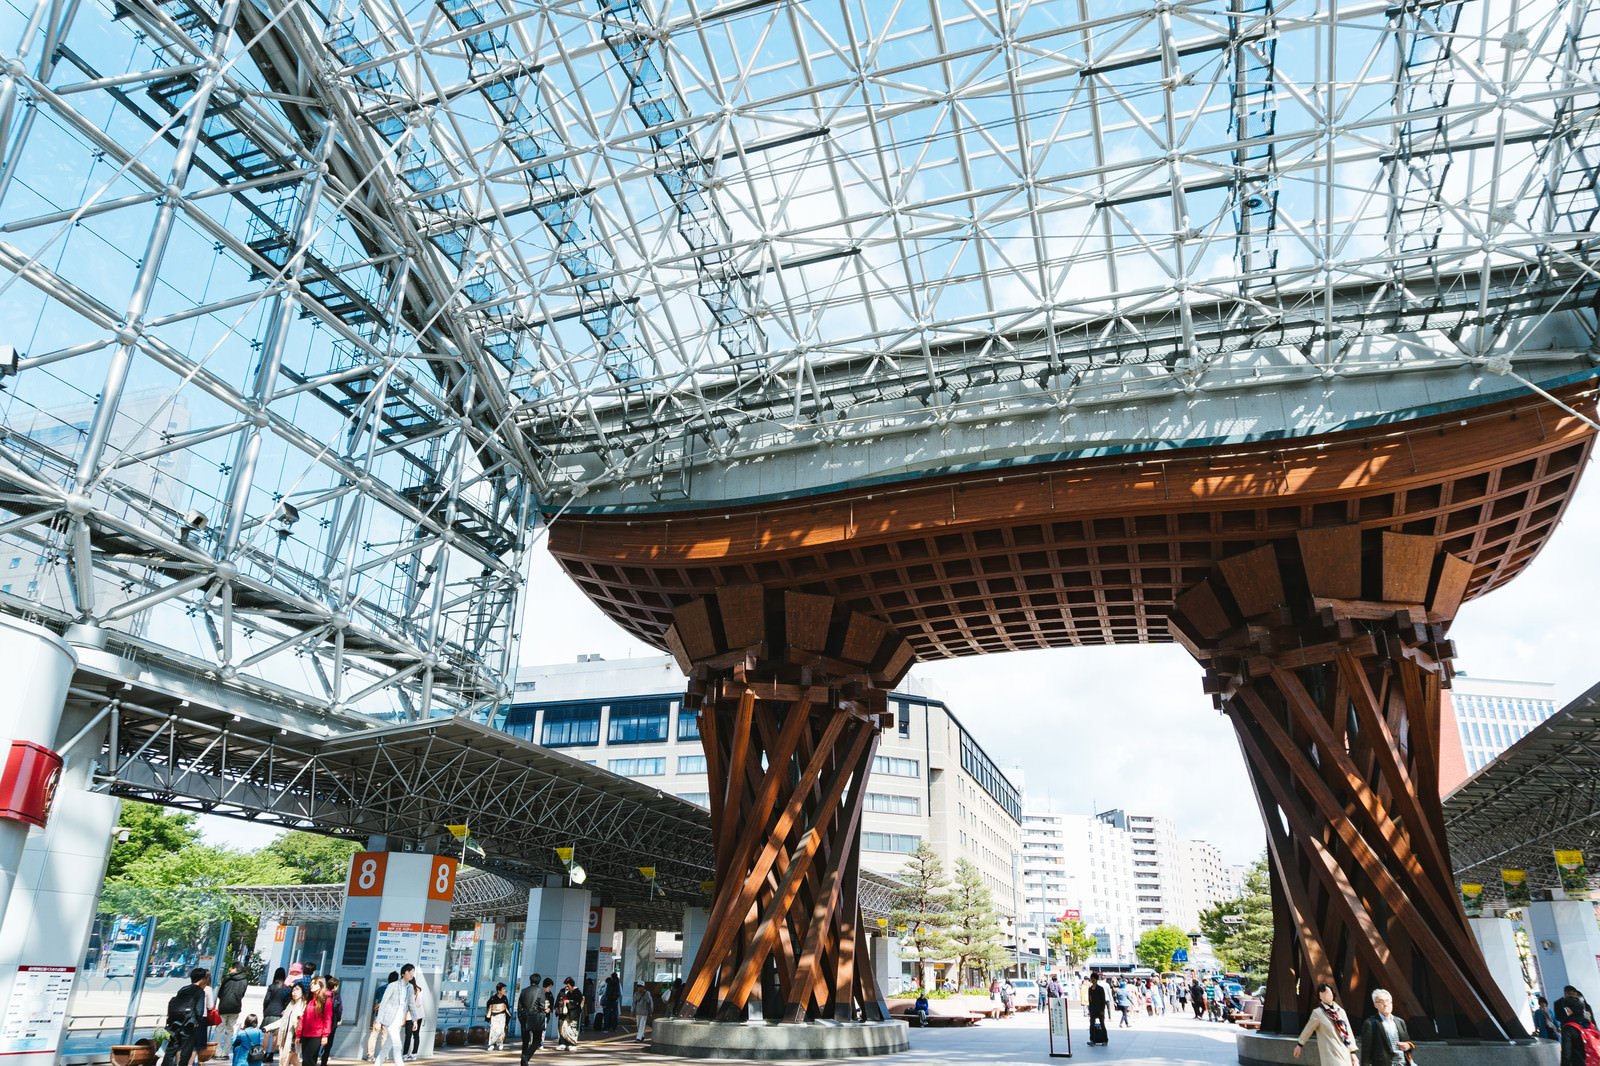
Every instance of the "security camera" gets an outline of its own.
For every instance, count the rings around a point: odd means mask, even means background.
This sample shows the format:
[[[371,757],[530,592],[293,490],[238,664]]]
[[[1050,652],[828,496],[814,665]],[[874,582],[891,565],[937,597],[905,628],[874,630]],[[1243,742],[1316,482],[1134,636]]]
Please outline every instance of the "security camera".
[[[131,832],[130,828],[119,826],[113,829],[112,833],[114,840],[118,843],[126,843],[130,838]]]
[[[205,514],[196,509],[191,509],[184,516],[184,522],[187,527],[194,530],[199,530],[204,528],[207,524],[208,520]]]

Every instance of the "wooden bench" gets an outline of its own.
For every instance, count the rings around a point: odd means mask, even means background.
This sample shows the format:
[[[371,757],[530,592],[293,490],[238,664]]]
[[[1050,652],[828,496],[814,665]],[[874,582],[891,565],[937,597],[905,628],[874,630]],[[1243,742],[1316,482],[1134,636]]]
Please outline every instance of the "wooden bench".
[[[971,1026],[977,1023],[981,1016],[975,1012],[970,1012],[965,1015],[943,1015],[935,1013],[930,1013],[926,1020],[927,1027],[962,1027]],[[922,1026],[922,1020],[919,1015],[908,1009],[899,1012],[895,1012],[894,1016],[906,1021],[913,1026]]]
[[[1247,1003],[1243,1012],[1232,1012],[1229,1020],[1234,1022],[1242,1028],[1249,1030],[1260,1030],[1264,1006],[1262,1000],[1254,999]]]

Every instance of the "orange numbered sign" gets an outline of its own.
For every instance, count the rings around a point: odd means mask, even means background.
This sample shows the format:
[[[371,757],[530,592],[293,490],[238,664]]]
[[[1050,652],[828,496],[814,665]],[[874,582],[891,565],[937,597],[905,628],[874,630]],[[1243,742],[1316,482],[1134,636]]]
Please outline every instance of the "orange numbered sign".
[[[454,858],[435,856],[432,862],[427,894],[429,899],[449,901],[453,899],[454,885],[457,863]]]
[[[386,852],[359,852],[353,855],[347,887],[347,896],[383,896],[387,860],[388,856]]]

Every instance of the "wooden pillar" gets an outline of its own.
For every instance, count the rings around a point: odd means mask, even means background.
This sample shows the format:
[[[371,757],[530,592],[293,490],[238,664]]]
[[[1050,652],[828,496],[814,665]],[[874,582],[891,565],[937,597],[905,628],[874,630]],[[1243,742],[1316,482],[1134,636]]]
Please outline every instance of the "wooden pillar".
[[[784,1021],[852,1017],[858,1007],[868,1021],[887,1019],[871,967],[855,965],[861,924],[856,899],[861,811],[880,732],[894,723],[885,697],[914,661],[910,646],[893,629],[867,615],[837,607],[832,597],[744,586],[727,587],[677,608],[665,640],[690,680],[684,710],[698,712],[707,761],[716,875],[710,918],[675,1010],[679,1017],[733,1021],[763,1011],[763,976],[776,984]]]
[[[1205,687],[1235,727],[1267,831],[1276,930],[1263,1021],[1265,1031],[1293,1032],[1313,1007],[1316,984],[1329,981],[1356,1019],[1368,1013],[1372,988],[1387,988],[1415,1037],[1506,1039],[1526,1034],[1483,962],[1453,882],[1437,787],[1440,690],[1450,682],[1453,647],[1445,634],[1472,576],[1469,562],[1437,551],[1433,538],[1342,527],[1302,531],[1295,542],[1265,546],[1222,560],[1209,578],[1180,595],[1170,625],[1173,636],[1207,667]]]

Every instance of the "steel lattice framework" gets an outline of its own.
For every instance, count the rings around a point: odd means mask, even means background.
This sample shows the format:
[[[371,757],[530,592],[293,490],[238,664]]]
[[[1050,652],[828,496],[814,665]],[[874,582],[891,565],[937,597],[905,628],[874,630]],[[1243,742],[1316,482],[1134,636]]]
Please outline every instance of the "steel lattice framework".
[[[1543,358],[1585,358],[1593,349],[1597,14],[1587,2],[1167,2],[1115,11],[1080,0],[449,0],[8,0],[0,12],[0,516],[3,607],[115,631],[119,648],[156,649],[271,697],[394,716],[483,711],[507,699],[535,516],[606,497],[645,506],[693,503],[701,475],[777,449],[857,448],[917,430],[929,469],[958,452],[939,433],[1129,396],[1184,395],[1451,365],[1507,371],[1535,335]]]

